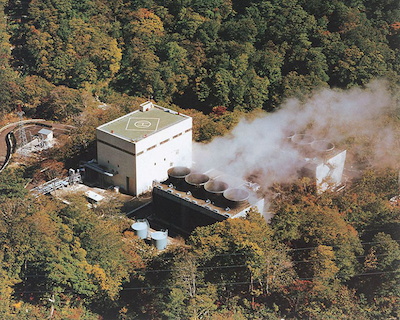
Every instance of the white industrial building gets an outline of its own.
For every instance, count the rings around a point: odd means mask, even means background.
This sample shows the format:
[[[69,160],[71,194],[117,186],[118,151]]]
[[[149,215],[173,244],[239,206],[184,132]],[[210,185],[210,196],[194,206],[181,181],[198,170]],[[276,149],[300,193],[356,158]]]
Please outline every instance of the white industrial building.
[[[38,130],[38,135],[40,138],[42,140],[46,142],[51,142],[53,138],[53,131],[45,128],[42,128],[39,132]]]
[[[331,143],[325,140],[316,140],[311,135],[305,134],[294,134],[291,138],[291,142],[297,147],[301,155],[300,160],[303,165],[299,175],[309,177],[314,179],[318,194],[319,193],[329,190],[334,190],[338,188],[342,185],[342,177],[346,159],[347,151],[345,150],[336,149],[333,143]]]
[[[97,145],[97,165],[87,167],[100,173],[108,184],[118,186],[129,194],[138,195],[150,190],[154,181],[162,181],[167,179],[167,172],[170,167],[177,166],[192,166],[192,118],[182,114],[154,104],[149,101],[140,106],[140,109],[100,126],[96,129]]]

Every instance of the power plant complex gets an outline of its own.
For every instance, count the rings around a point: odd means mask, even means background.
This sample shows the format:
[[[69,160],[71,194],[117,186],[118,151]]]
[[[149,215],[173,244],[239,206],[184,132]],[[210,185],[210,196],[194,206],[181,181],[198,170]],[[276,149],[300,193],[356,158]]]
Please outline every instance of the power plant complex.
[[[152,190],[152,219],[159,224],[180,234],[187,235],[197,227],[207,225],[227,219],[245,216],[254,207],[262,214],[266,211],[265,200],[257,180],[251,182],[242,177],[234,177],[223,172],[217,166],[205,172],[198,172],[192,169],[192,118],[175,111],[157,105],[149,101],[140,105],[140,109],[98,127],[96,131],[97,141],[97,162],[86,163],[86,168],[100,176],[102,184],[116,186],[129,194],[137,196]],[[318,192],[340,187],[346,158],[346,150],[336,150],[333,144],[324,140],[317,140],[308,134],[294,133],[288,136],[290,147],[297,151],[299,155],[298,177],[306,176],[314,180]]]

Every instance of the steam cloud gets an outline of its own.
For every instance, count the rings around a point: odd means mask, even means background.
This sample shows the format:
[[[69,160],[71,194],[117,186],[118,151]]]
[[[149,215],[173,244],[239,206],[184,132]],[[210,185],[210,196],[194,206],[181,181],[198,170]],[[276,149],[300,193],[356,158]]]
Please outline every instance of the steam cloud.
[[[385,81],[373,81],[364,88],[354,88],[346,91],[342,90],[325,89],[314,93],[306,102],[295,99],[287,100],[278,111],[263,116],[251,121],[242,119],[229,135],[222,137],[218,137],[208,144],[194,144],[194,169],[204,172],[212,168],[217,169],[237,177],[245,178],[256,172],[262,177],[262,186],[268,186],[275,182],[284,182],[292,179],[301,165],[299,152],[289,141],[288,136],[292,133],[306,133],[311,135],[316,139],[323,139],[334,143],[337,148],[348,151],[346,167],[355,166],[362,161],[371,165],[389,166],[397,167],[400,159],[399,145],[400,139],[398,118],[393,120],[395,112],[399,113],[399,107],[394,96],[390,92]]]

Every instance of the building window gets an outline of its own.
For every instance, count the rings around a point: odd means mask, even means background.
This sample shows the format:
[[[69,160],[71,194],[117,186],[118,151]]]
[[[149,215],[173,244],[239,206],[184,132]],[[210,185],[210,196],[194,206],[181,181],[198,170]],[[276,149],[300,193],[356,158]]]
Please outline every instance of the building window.
[[[192,131],[192,128],[185,130],[185,133]]]
[[[169,139],[167,139],[161,142],[160,141],[160,145],[161,145],[169,141]]]
[[[140,151],[142,152],[137,153],[137,157],[138,156],[144,153],[144,151]]]
[[[156,148],[157,145],[154,145],[150,147],[146,150],[148,151],[153,149]]]
[[[172,137],[175,138],[176,138],[182,135],[182,133],[180,133],[174,136]]]
[[[127,175],[126,178],[126,190],[128,194],[130,191],[130,179]]]

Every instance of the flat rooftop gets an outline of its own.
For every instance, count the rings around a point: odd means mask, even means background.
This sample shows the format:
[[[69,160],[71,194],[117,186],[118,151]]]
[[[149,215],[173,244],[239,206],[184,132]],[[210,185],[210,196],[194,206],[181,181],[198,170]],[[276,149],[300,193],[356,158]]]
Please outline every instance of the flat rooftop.
[[[179,113],[153,104],[153,107],[146,111],[137,110],[98,127],[97,130],[103,131],[127,140],[132,140],[137,141],[142,139],[149,135],[189,118],[188,116]]]

